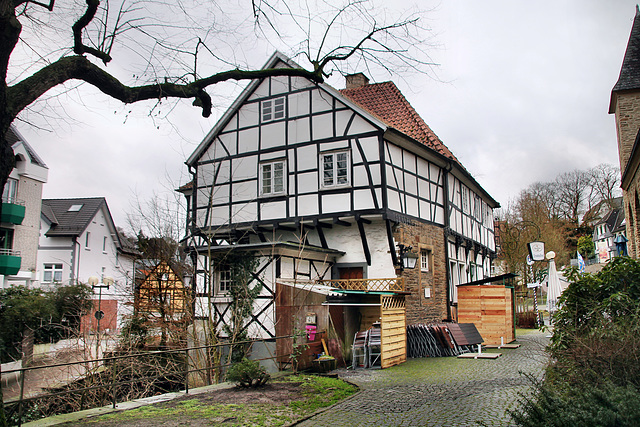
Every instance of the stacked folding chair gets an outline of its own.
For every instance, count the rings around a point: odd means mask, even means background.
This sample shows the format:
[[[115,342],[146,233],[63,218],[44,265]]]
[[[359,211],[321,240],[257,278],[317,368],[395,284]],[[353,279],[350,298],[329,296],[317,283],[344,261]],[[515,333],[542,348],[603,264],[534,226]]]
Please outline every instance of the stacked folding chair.
[[[380,367],[381,347],[381,328],[374,326],[368,330],[367,343],[367,351],[368,359],[366,367],[371,368],[375,366]]]
[[[430,325],[422,324],[407,325],[407,342],[408,352],[407,356],[411,358],[426,357],[433,357],[454,356],[473,351],[473,344],[478,344],[483,341],[473,324],[464,324],[449,323],[445,324],[434,324]]]
[[[367,351],[367,343],[368,331],[362,332],[357,332],[354,337],[352,348],[352,368],[354,369],[358,367],[367,367],[368,358]]]

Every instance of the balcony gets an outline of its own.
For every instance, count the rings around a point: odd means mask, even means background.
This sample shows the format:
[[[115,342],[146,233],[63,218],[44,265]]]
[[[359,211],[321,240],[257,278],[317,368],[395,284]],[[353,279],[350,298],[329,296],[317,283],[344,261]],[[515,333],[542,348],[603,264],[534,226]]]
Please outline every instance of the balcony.
[[[2,211],[0,217],[0,222],[5,223],[9,223],[17,225],[21,225],[25,216],[25,210],[24,202],[12,198],[6,199],[3,198],[2,203]]]
[[[13,275],[17,274],[20,270],[21,264],[21,259],[20,252],[7,249],[0,249],[0,275]]]
[[[326,280],[318,281],[318,284],[337,289],[349,291],[376,292],[405,292],[404,279],[400,277],[400,278],[367,279],[332,280]]]

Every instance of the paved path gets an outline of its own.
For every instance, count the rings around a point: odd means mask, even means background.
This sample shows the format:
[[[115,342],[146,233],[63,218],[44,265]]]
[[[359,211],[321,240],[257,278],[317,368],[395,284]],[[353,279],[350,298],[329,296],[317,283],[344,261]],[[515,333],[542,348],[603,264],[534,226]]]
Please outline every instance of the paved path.
[[[548,359],[543,350],[549,341],[545,334],[538,331],[528,331],[518,336],[517,342],[523,345],[517,349],[488,350],[503,353],[498,359],[480,359],[434,358],[410,359],[402,365],[383,370],[373,370],[339,371],[340,377],[355,383],[363,390],[353,398],[335,405],[330,409],[298,424],[302,426],[456,426],[467,426],[478,425],[478,421],[491,425],[500,426],[509,425],[509,419],[504,410],[513,407],[520,393],[527,390],[530,384],[521,372],[540,377]]]

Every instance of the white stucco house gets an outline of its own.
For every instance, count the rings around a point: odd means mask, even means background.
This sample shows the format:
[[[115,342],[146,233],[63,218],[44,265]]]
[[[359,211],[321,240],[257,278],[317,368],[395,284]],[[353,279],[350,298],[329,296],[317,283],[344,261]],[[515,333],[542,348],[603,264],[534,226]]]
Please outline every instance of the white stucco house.
[[[278,314],[278,286],[312,286],[333,293],[378,295],[383,299],[373,303],[329,303],[332,323],[347,346],[354,331],[368,327],[388,304],[402,306],[402,323],[455,320],[457,315],[456,285],[489,277],[495,250],[493,210],[500,205],[485,191],[417,113],[392,82],[371,84],[363,74],[348,75],[346,89],[339,90],[298,77],[274,77],[252,80],[186,162],[193,180],[181,189],[188,199],[188,240],[196,271],[196,315],[205,318],[213,316],[218,324],[228,323],[230,274],[228,259],[232,255],[252,254],[260,259],[252,279],[263,286],[248,327],[249,336],[275,339],[279,324],[287,320]],[[296,66],[288,57],[276,52],[265,65],[265,69]],[[401,268],[408,251],[419,259],[415,269]],[[347,317],[360,324],[347,325]]]
[[[2,193],[2,215],[0,219],[0,287],[4,288],[13,285],[31,286],[37,279],[37,253],[40,223],[40,215],[43,186],[48,180],[48,167],[13,125],[7,135],[15,156],[15,166]]]
[[[108,288],[94,288],[95,307],[100,303],[101,311],[105,313],[100,325],[102,330],[114,330],[120,327],[125,316],[132,313],[134,266],[135,252],[119,234],[113,221],[105,197],[90,198],[44,199],[42,205],[40,236],[38,251],[38,282],[41,287],[52,287],[60,284],[89,283],[89,277],[97,277],[102,285],[104,277],[114,278],[114,283]],[[90,321],[96,323],[93,311],[82,328],[88,329],[96,327]]]

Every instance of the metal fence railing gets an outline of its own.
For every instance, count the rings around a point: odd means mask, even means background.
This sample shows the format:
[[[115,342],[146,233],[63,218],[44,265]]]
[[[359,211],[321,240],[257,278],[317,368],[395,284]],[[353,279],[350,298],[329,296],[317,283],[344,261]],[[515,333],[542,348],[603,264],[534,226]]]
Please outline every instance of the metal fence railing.
[[[277,367],[276,342],[280,339],[292,339],[293,334],[269,339],[255,339],[232,343],[228,342],[183,348],[147,351],[113,351],[107,357],[30,366],[0,372],[0,383],[3,387],[4,409],[9,425],[20,425],[24,422],[60,413],[72,412],[110,404],[115,408],[117,403],[172,391],[183,391],[188,394],[190,387],[209,385],[223,380],[225,371],[231,364],[227,356],[235,349],[243,349],[248,355],[258,342],[263,344],[261,352],[267,357],[250,358],[261,362],[273,360]],[[13,381],[6,381],[13,376]]]

